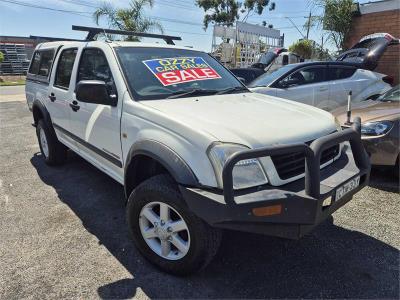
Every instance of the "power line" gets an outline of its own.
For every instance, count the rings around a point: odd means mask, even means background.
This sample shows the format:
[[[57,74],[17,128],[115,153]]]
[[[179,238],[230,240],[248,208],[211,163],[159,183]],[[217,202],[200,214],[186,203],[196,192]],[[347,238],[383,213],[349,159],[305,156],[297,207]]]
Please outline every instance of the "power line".
[[[86,3],[88,2],[69,0],[57,0],[60,1],[71,4],[78,5],[86,7],[94,8],[98,8],[98,6],[93,5]]]
[[[76,11],[60,9],[57,9],[43,6],[31,4],[24,2],[12,0],[0,0],[0,2],[2,2],[14,4],[27,7],[41,9],[55,11],[59,12],[72,14],[84,17],[91,18],[90,16],[83,14],[91,14],[90,12]]]

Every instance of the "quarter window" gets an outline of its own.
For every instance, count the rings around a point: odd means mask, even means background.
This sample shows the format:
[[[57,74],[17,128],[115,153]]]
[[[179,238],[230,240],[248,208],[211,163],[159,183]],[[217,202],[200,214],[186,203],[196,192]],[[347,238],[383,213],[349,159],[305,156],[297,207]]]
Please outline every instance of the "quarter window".
[[[345,68],[335,67],[331,67],[330,66],[329,71],[330,80],[339,80],[351,77],[355,73],[356,69],[354,68],[349,67]]]
[[[54,84],[56,86],[64,89],[68,89],[69,87],[73,67],[75,59],[77,53],[77,49],[66,49],[68,50],[64,50],[61,54],[58,62],[56,76]]]

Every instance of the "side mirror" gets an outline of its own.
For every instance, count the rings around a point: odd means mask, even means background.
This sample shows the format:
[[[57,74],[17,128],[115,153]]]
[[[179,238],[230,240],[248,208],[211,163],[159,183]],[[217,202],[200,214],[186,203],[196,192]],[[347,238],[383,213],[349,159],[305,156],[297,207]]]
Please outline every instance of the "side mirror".
[[[76,99],[79,101],[88,103],[108,105],[113,106],[117,106],[118,98],[116,94],[110,95],[108,91],[106,83],[104,81],[90,80],[83,80],[78,82],[75,92],[76,92]]]
[[[288,88],[294,85],[296,85],[300,83],[300,80],[296,78],[292,78],[288,80],[283,80],[279,82],[279,85],[283,88]]]

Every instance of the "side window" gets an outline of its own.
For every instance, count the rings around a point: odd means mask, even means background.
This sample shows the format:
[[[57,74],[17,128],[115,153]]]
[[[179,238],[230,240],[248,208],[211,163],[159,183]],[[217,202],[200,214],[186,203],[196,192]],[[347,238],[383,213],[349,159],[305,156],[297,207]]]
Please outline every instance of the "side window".
[[[77,49],[65,49],[67,50],[63,50],[58,61],[57,69],[55,78],[54,85],[55,86],[65,89],[68,89],[69,87],[73,67],[75,59],[77,53]]]
[[[342,67],[331,67],[330,66],[329,71],[330,80],[338,80],[345,79],[351,77],[355,73],[356,69],[354,68],[348,67],[346,68]]]
[[[46,51],[41,51],[40,65],[39,66],[38,75],[48,77],[48,76],[50,72],[53,61],[54,54],[54,50],[44,50]]]
[[[28,73],[33,75],[37,75],[47,77],[49,75],[53,61],[55,50],[54,52],[54,48],[49,50],[43,50],[35,51],[35,52],[32,58],[32,62],[29,69]]]
[[[325,67],[320,66],[318,67],[312,67],[304,69],[301,70],[291,74],[282,81],[286,82],[290,85],[298,85],[311,84],[320,82],[325,81]]]
[[[105,56],[102,50],[93,48],[89,48],[84,50],[81,57],[79,66],[78,71],[77,82],[84,80],[95,80],[104,81],[108,87],[110,92],[115,92],[115,87],[114,80],[109,65]]]

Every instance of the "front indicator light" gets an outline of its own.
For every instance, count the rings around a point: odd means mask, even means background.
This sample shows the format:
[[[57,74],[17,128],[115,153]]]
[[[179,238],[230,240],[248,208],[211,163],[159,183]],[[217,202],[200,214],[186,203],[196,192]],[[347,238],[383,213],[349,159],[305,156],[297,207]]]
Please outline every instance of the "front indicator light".
[[[269,216],[281,214],[282,210],[282,205],[278,204],[280,205],[275,205],[263,207],[253,208],[252,211],[253,215],[259,217],[265,216]]]

